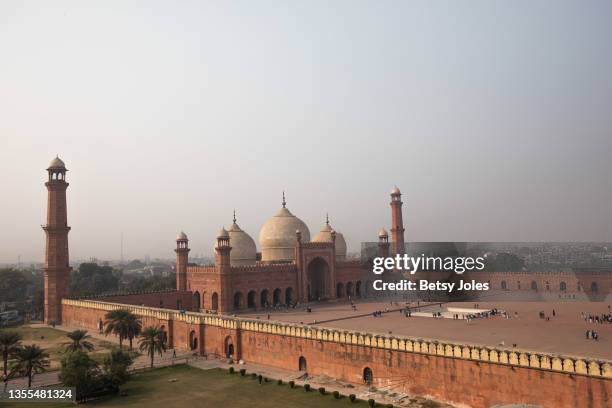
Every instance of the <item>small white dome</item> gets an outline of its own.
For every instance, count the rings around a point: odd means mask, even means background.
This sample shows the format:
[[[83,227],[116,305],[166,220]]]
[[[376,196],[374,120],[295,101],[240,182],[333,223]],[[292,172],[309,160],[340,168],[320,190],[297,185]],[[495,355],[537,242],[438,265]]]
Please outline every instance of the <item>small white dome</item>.
[[[401,194],[401,193],[398,187],[397,186],[393,186],[395,187],[391,190],[391,195],[396,195]]]
[[[188,238],[186,234],[182,231],[177,235],[176,239],[177,241],[182,240],[188,240]]]
[[[63,161],[57,156],[50,162],[48,169],[65,169],[65,165]]]
[[[251,265],[255,264],[257,256],[256,245],[252,237],[240,228],[235,221],[231,226],[228,231],[230,242],[232,249],[230,253],[230,262],[232,266]]]
[[[335,243],[336,255],[336,259],[339,260],[344,260],[346,259],[347,251],[347,245],[344,237],[342,233],[336,231],[336,239]]]
[[[347,245],[345,240],[343,234],[333,229],[327,220],[325,225],[321,231],[315,235],[311,242],[325,242],[332,243],[332,232],[334,232],[336,236],[335,240],[336,258],[338,260],[343,260],[346,258],[347,250]]]
[[[378,234],[379,238],[386,237],[388,237],[388,233],[387,232],[383,227],[379,232]]]
[[[226,228],[221,228],[218,233],[217,236],[217,238],[229,238],[229,234],[227,230],[224,229]]]

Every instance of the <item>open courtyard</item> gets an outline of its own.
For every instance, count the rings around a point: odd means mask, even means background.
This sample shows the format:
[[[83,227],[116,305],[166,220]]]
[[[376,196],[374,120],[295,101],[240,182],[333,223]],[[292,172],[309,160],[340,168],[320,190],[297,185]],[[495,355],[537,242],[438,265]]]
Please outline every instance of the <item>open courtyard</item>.
[[[347,302],[312,305],[310,313],[301,308],[273,311],[265,311],[246,313],[239,316],[267,319],[273,320],[318,325],[333,328],[372,333],[403,335],[416,338],[510,348],[515,344],[517,349],[562,354],[570,356],[612,359],[612,323],[590,323],[582,317],[582,313],[589,315],[599,315],[610,312],[609,303],[603,302],[570,301],[546,302],[478,302],[478,309],[495,309],[507,311],[509,319],[499,316],[471,320],[425,317],[437,312],[443,312],[449,308],[475,308],[475,303],[456,302],[447,304],[416,308],[416,302],[410,303],[414,313],[422,316],[405,317],[404,313],[396,310],[406,306],[406,302],[374,301],[355,301],[356,310]],[[599,335],[598,340],[586,339],[586,330],[595,330]],[[381,315],[375,318],[372,314],[376,311],[383,311]],[[540,318],[540,312],[544,313],[545,318]]]

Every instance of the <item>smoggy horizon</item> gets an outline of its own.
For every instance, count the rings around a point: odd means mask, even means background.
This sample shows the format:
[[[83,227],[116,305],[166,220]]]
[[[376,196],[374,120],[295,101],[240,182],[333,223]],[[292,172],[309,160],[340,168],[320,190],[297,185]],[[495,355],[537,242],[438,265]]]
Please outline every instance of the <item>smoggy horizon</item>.
[[[389,191],[395,184],[402,190],[406,241],[612,241],[610,176],[612,172],[612,49],[611,2],[593,0],[578,3],[569,1],[476,1],[467,6],[458,3],[339,1],[330,3],[274,2],[172,2],[28,3],[9,1],[0,3],[0,113],[0,171],[4,182],[0,211],[0,262],[43,260],[47,165],[58,154],[67,165],[70,259],[120,259],[122,234],[124,259],[173,258],[176,233],[186,231],[193,254],[212,255],[216,232],[229,226],[236,208],[238,224],[258,242],[259,228],[280,209],[283,189],[287,195],[287,207],[307,224],[313,237],[324,225],[327,212],[332,226],[344,234],[350,252],[358,251],[361,242],[376,240],[378,229],[390,227]]]

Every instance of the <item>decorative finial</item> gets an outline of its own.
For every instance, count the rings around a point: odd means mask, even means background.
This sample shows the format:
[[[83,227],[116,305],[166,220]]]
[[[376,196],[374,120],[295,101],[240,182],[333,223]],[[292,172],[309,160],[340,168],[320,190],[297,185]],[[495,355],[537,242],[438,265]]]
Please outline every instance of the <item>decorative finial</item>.
[[[285,192],[283,189],[282,198],[283,196],[282,203],[282,207],[285,208],[286,208],[286,201],[285,196]]]
[[[326,225],[329,225],[329,217],[327,212],[326,215]]]
[[[233,213],[233,222],[235,225],[236,221],[236,211],[234,208]]]

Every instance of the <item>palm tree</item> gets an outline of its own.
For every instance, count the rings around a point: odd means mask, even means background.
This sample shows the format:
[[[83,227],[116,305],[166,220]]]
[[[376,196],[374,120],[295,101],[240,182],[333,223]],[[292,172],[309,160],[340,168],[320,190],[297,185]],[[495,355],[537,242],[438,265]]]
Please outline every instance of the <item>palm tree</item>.
[[[134,319],[139,320],[128,309],[118,309],[117,310],[109,311],[105,316],[105,335],[114,334],[118,336],[120,348],[122,348],[123,340],[130,337],[131,330],[130,327],[130,322]]]
[[[129,340],[129,349],[131,352],[132,348],[133,339],[141,333],[142,329],[142,322],[137,316],[130,312],[126,319],[127,325],[127,337]]]
[[[31,388],[32,379],[33,375],[44,372],[49,364],[48,354],[38,346],[34,344],[35,345],[27,345],[20,348],[14,353],[15,361],[10,373],[11,376],[17,374],[28,377],[28,388]]]
[[[163,332],[160,328],[156,327],[146,327],[142,332],[142,336],[139,340],[139,347],[140,351],[145,351],[150,357],[151,368],[153,368],[154,362],[154,358],[155,352],[161,356],[166,350],[166,344],[163,339]]]
[[[9,356],[14,354],[19,348],[21,339],[21,335],[15,332],[9,331],[0,332],[0,350],[2,351],[3,365],[3,378],[7,378],[8,374],[8,362]],[[7,382],[5,382],[5,392],[6,390]]]
[[[88,335],[86,330],[76,330],[66,334],[66,336],[72,340],[72,341],[66,344],[66,351],[69,352],[80,350],[78,351],[91,351],[94,349],[94,345],[88,340],[92,336]]]

